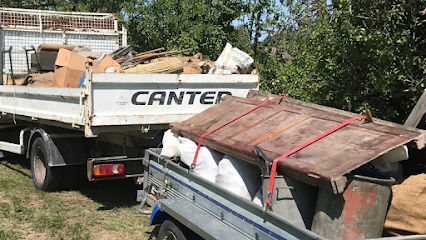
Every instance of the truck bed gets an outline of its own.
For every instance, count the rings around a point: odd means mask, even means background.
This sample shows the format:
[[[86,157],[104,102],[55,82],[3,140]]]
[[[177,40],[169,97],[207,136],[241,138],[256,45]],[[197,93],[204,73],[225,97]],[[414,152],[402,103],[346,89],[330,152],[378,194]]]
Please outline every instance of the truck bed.
[[[245,97],[250,89],[257,89],[259,79],[258,75],[201,75],[195,74],[191,75],[167,74],[128,74],[106,73],[93,73],[88,75],[82,88],[56,88],[17,86],[0,86],[0,109],[2,116],[80,130],[85,132],[85,137],[96,137],[100,132],[129,131],[152,125],[165,124],[184,120],[208,108],[219,101],[223,95],[231,95]]]

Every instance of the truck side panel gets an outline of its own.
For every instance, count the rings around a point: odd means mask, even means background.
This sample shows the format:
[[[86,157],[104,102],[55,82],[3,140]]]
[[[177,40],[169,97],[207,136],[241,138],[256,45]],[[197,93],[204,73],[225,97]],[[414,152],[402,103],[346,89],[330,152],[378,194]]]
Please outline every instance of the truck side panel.
[[[258,85],[258,75],[225,75],[189,74],[185,75],[169,74],[103,74],[93,74],[92,86],[93,94],[93,101],[92,126],[115,125],[148,124],[162,124],[181,121],[210,107],[220,101],[221,97],[231,95],[245,97],[248,93],[250,89],[256,89]]]

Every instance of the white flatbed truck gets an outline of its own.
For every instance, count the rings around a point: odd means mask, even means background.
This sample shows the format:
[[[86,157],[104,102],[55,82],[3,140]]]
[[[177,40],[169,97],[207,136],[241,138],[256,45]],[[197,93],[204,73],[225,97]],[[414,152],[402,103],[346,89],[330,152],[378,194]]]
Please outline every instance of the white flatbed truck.
[[[250,89],[258,89],[259,75],[220,75],[136,74],[93,73],[89,70],[82,88],[55,88],[0,85],[0,151],[24,155],[30,160],[33,179],[36,188],[46,191],[72,188],[77,181],[79,175],[86,175],[91,180],[132,177],[138,178],[143,175],[142,157],[147,147],[157,147],[161,142],[162,132],[169,128],[168,123],[184,120],[206,109],[216,103],[225,95],[245,96]]]

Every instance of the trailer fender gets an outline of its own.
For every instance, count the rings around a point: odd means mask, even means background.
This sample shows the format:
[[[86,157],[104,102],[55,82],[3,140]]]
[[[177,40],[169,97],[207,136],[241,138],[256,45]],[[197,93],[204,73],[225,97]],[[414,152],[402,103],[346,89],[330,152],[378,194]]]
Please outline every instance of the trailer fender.
[[[50,154],[48,154],[48,164],[50,167],[61,166],[73,165],[78,164],[85,164],[86,159],[84,153],[84,143],[81,139],[73,138],[64,138],[52,139],[51,135],[47,133],[44,129],[38,128],[34,128],[31,132],[28,141],[28,145],[27,149],[30,150],[33,142],[37,137],[42,137],[45,143]],[[31,152],[27,150],[26,157],[29,158]]]
[[[164,210],[159,207],[157,203],[153,208],[149,223],[149,226],[161,224],[166,220],[170,218],[170,217],[166,212],[165,214]]]

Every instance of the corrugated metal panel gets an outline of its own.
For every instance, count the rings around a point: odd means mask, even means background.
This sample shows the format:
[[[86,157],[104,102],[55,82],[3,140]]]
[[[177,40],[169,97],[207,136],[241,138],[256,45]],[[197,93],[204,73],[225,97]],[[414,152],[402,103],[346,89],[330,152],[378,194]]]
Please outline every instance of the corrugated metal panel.
[[[356,121],[350,124],[277,163],[280,172],[310,184],[323,186],[336,193],[341,193],[344,189],[346,182],[345,174],[371,160],[397,147],[412,141],[419,141],[418,146],[424,148],[425,131],[406,127],[397,124],[367,123],[360,121]],[[282,101],[280,105],[269,103],[216,131],[204,137],[202,144],[222,152],[255,164],[251,151],[256,144],[272,160],[280,156],[349,119],[347,115],[332,111],[327,108],[303,106],[290,101]],[[198,142],[201,135],[223,124],[246,111],[260,104],[260,101],[235,97],[227,97],[224,101],[183,122],[172,124],[172,131]]]

